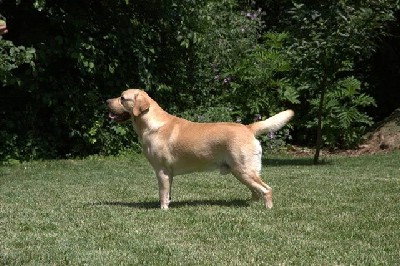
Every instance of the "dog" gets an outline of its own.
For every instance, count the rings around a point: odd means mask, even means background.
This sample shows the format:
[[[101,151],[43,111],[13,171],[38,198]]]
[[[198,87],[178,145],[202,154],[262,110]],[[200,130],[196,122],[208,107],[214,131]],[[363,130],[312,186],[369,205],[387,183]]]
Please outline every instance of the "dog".
[[[130,120],[142,146],[143,152],[153,168],[158,179],[160,209],[168,209],[171,198],[171,189],[174,176],[195,172],[219,169],[221,174],[232,174],[251,191],[253,200],[263,199],[266,208],[272,208],[272,188],[262,181],[260,176],[262,151],[260,143],[256,138],[260,134],[279,130],[295,115],[292,110],[283,111],[265,120],[246,125],[231,122],[199,123],[186,120],[170,114],[163,110],[145,91],[137,89],[129,89],[122,92],[120,97],[106,100],[109,111],[109,116],[112,120],[120,123]]]

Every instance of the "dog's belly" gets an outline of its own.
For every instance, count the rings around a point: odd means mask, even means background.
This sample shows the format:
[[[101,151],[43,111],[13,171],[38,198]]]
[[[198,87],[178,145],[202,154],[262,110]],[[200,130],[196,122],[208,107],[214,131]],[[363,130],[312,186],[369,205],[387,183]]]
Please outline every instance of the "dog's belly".
[[[168,160],[168,169],[169,167],[174,175],[180,175],[187,174],[195,172],[201,172],[212,171],[217,170],[224,166],[225,168],[229,168],[226,162],[225,163],[225,158],[220,158],[222,157],[216,155],[208,157],[204,157],[192,154],[181,154],[178,156],[172,156],[171,160]]]
[[[187,174],[195,172],[199,172],[212,171],[219,170],[221,174],[226,174],[230,173],[230,168],[228,164],[226,162],[218,160],[216,161],[203,160],[201,159],[187,160],[183,159],[171,164],[170,167],[173,173],[173,175],[180,175]]]
[[[222,164],[220,165],[216,165],[206,166],[204,165],[200,167],[191,167],[181,168],[183,167],[175,168],[173,171],[174,175],[181,175],[188,174],[196,172],[207,172],[214,171],[218,170],[222,176],[223,175],[229,174],[231,173],[230,168],[227,164]]]
[[[219,150],[207,149],[203,151],[197,148],[196,152],[189,149],[176,151],[167,146],[161,145],[146,145],[144,148],[144,152],[148,160],[155,169],[167,169],[173,176],[187,174],[195,172],[200,172],[220,170],[221,175],[230,173],[230,168],[228,163],[229,159],[226,152],[222,152]]]
[[[248,145],[240,145],[241,143],[237,143],[238,145],[232,145],[228,149],[227,145],[213,146],[207,149],[200,149],[198,146],[197,149],[192,149],[180,150],[179,153],[172,153],[169,161],[169,165],[172,170],[173,175],[178,175],[196,172],[219,170],[220,174],[228,174],[234,171],[253,171],[259,173],[261,170],[261,161],[262,149],[258,140],[253,137]]]

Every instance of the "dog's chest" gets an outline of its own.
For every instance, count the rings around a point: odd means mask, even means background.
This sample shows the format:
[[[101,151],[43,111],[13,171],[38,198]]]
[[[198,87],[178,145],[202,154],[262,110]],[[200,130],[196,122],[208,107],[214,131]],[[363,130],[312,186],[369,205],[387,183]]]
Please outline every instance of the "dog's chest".
[[[156,134],[146,135],[146,133],[143,137],[142,141],[142,145],[143,151],[145,154],[147,158],[152,164],[156,163],[157,164],[164,164],[170,161],[170,153],[166,142],[164,141]]]

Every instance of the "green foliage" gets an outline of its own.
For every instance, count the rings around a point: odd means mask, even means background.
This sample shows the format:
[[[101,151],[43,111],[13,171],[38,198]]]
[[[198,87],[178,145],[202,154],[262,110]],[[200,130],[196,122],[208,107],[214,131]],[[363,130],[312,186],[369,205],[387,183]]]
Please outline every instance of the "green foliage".
[[[116,125],[108,120],[105,100],[118,94],[127,87],[142,87],[169,112],[197,121],[231,121],[252,122],[255,116],[267,117],[289,107],[296,107],[295,140],[313,141],[319,104],[317,100],[323,98],[323,116],[324,142],[331,147],[354,147],[363,130],[372,121],[363,110],[374,102],[365,92],[366,85],[362,76],[357,73],[355,65],[372,53],[387,21],[393,20],[398,1],[317,1],[297,2],[294,8],[291,1],[238,1],[234,0],[180,1],[131,1],[127,0],[109,1],[48,1],[44,0],[26,1],[0,1],[1,16],[7,18],[9,31],[0,42],[0,79],[1,84],[0,135],[6,141],[0,142],[0,160],[86,156],[93,154],[116,154],[131,148],[138,151],[138,143],[130,125]],[[283,131],[272,138],[265,136],[261,139],[267,147],[280,143],[290,135]]]
[[[15,73],[15,70],[22,65],[27,64],[32,68],[35,66],[34,61],[36,52],[34,48],[29,48],[22,46],[18,46],[14,45],[12,41],[4,40],[0,35],[0,81],[2,86],[10,86],[15,85],[17,86],[21,84],[21,81]]]
[[[13,121],[13,117],[5,115],[4,111],[0,116],[0,139],[2,140],[0,146],[0,161],[5,160],[9,160],[23,157],[31,159],[43,155],[48,147],[44,146],[29,134],[17,135],[11,130],[16,128],[18,121]],[[18,68],[24,67],[28,73],[35,69],[35,63],[34,63],[36,52],[34,48],[29,48],[22,46],[17,46],[12,42],[4,39],[0,35],[0,86],[12,88],[21,86],[22,82],[17,72]],[[10,104],[15,108],[20,102],[15,102],[9,103],[2,97],[0,97],[0,102],[4,110],[6,106]]]
[[[349,77],[338,81],[335,85],[336,87],[329,90],[325,96],[324,107],[324,117],[322,125],[324,131],[323,140],[325,145],[332,149],[337,147],[346,148],[354,148],[359,144],[367,126],[372,126],[372,118],[363,112],[361,111],[366,107],[374,104],[374,99],[362,92],[361,82],[353,77]],[[319,99],[315,99],[317,98],[309,100],[311,113],[314,114],[318,113]],[[317,127],[317,118],[306,122],[305,126],[311,129]]]
[[[1,76],[7,86],[3,88],[6,105],[2,107],[8,121],[23,121],[18,124],[4,120],[3,134],[7,134],[6,143],[1,143],[3,153],[0,159],[14,158],[22,160],[47,157],[83,156],[95,153],[114,154],[133,146],[136,150],[137,140],[133,135],[130,125],[118,126],[108,122],[105,100],[118,94],[127,87],[141,87],[151,91],[161,88],[181,87],[187,80],[181,70],[186,64],[185,48],[181,47],[176,37],[180,23],[180,13],[186,6],[177,6],[170,2],[162,5],[124,1],[88,1],[80,3],[65,1],[36,1],[33,5],[28,2],[15,2],[9,1],[3,4],[5,15],[12,26],[6,37],[21,32],[18,42],[31,44],[34,48],[26,50],[26,56],[22,52],[24,47],[14,47],[10,50],[13,54],[8,65],[1,70]],[[15,68],[20,59],[32,54],[32,50],[36,52],[34,71],[21,68],[12,77],[9,68]],[[23,140],[29,138],[45,153],[25,154]],[[168,103],[174,109],[183,102],[170,96],[170,100],[163,97],[162,104]],[[16,111],[12,102],[7,100],[17,97],[21,101]],[[23,22],[29,20],[34,21],[35,27],[31,27]],[[15,91],[14,78],[22,85]]]
[[[233,109],[230,107],[221,106],[207,107],[200,106],[200,107],[195,108],[185,111],[180,114],[182,117],[191,121],[198,122],[231,122],[234,114]],[[239,115],[236,116],[239,117]]]
[[[239,103],[242,110],[248,110],[249,114],[259,113],[268,114],[275,112],[281,108],[284,102],[290,99],[297,102],[296,92],[292,90],[288,81],[284,76],[289,68],[288,60],[285,56],[274,48],[269,46],[271,38],[275,38],[280,37],[270,33],[262,45],[255,45],[254,50],[250,51],[246,56],[239,61],[237,65],[233,67],[231,74],[233,81],[231,86],[234,97],[234,102]]]
[[[282,49],[287,37],[287,34],[270,32],[263,34],[264,25],[262,19],[263,13],[261,9],[253,9],[249,6],[240,9],[236,1],[210,1],[196,18],[200,20],[197,37],[200,41],[194,45],[196,52],[196,62],[199,67],[195,87],[201,89],[201,93],[197,94],[202,98],[200,105],[211,106],[217,102],[232,110],[231,116],[234,121],[239,117],[243,123],[251,122],[256,114],[270,115],[282,110],[282,106],[293,103],[297,103],[297,92],[290,85],[289,81],[285,76],[290,68],[289,60]]]
[[[288,28],[292,37],[290,51],[293,61],[295,83],[298,84],[301,101],[300,116],[304,118],[298,130],[307,129],[322,130],[323,135],[322,142],[330,147],[350,148],[357,145],[366,127],[372,124],[372,119],[363,111],[366,107],[374,104],[374,100],[363,92],[366,86],[357,78],[354,66],[355,60],[369,57],[375,49],[376,38],[382,33],[386,22],[394,19],[394,13],[395,9],[391,1],[382,1],[378,3],[365,2],[356,4],[350,1],[326,1],[322,4],[315,2],[295,4],[291,12],[292,25]],[[307,139],[311,140],[314,138],[309,138],[310,133],[306,133]]]

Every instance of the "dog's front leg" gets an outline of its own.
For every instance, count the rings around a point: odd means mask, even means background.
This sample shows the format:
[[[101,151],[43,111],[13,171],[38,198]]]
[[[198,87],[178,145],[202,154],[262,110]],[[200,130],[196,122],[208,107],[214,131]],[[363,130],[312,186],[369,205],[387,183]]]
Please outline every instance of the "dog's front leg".
[[[172,177],[166,170],[162,169],[157,171],[158,184],[159,188],[159,197],[160,201],[161,209],[168,209],[169,203],[170,201],[169,196],[170,198],[170,193]]]

